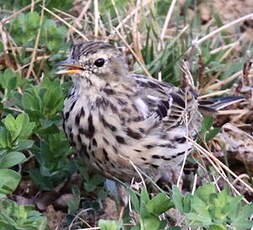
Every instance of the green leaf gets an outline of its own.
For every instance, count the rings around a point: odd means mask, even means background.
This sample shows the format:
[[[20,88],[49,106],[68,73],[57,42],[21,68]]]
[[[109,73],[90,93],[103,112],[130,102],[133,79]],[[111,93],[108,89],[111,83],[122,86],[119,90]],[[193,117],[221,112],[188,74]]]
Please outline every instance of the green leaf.
[[[219,224],[220,225],[214,224],[216,225],[210,225],[209,229],[210,227],[210,230],[227,230],[226,226]]]
[[[149,200],[150,200],[149,195],[146,189],[144,189],[141,191],[141,195],[140,199],[141,197],[141,202],[146,204]]]
[[[209,225],[210,224],[212,223],[212,219],[209,212],[209,206],[197,196],[196,195],[192,197],[191,201],[191,205],[192,211],[193,209],[196,214],[196,218],[193,219],[193,215],[192,214],[191,218],[196,221],[201,220],[201,222],[202,222]],[[189,216],[190,218],[190,213]]]
[[[161,229],[161,225],[162,223],[159,219],[159,218],[154,216],[150,216],[146,218],[145,218],[142,220],[143,224],[143,228],[141,229],[150,230],[159,230]]]
[[[104,220],[100,219],[102,220],[99,220],[98,226],[102,229],[100,230],[120,230],[122,226],[122,222],[120,221]]]
[[[1,88],[6,89],[4,90],[9,90],[9,91],[14,89],[21,85],[26,81],[22,79],[19,74],[15,72],[10,69],[6,69],[3,73],[0,73],[0,84]]]
[[[134,191],[130,190],[129,189],[129,193],[131,198],[131,202],[133,206],[135,211],[138,212],[140,212],[140,205],[139,200],[137,195]]]
[[[68,214],[73,215],[76,213],[79,208],[81,199],[80,195],[80,191],[78,187],[76,186],[75,185],[72,189],[73,199],[67,201],[68,209]]]
[[[7,194],[9,194],[15,190],[19,183],[21,178],[20,174],[19,174],[13,170],[9,169],[0,169],[0,179],[1,177],[0,184],[0,193]]]
[[[27,88],[23,95],[21,100],[22,108],[23,109],[29,114],[29,117],[31,117],[35,119],[39,117],[43,110],[42,109],[43,107],[42,100],[39,94],[39,87],[31,86],[28,88]]]
[[[246,230],[252,227],[253,226],[253,222],[252,218],[250,221],[250,217],[252,216],[253,212],[253,203],[243,206],[241,206],[239,212],[238,211],[239,215],[234,219],[232,219],[232,227],[233,225],[236,229],[245,230]]]
[[[146,217],[151,215],[150,214],[147,210],[146,207],[146,203],[150,200],[149,195],[146,189],[142,189],[140,197],[140,213],[142,217]]]
[[[34,122],[30,122],[29,119],[28,115],[23,113],[17,116],[16,121],[18,127],[21,127],[20,136],[20,137],[24,138],[29,137],[32,133],[33,130],[35,126],[35,123]]]
[[[131,229],[129,230],[141,230],[141,229],[140,225],[136,225],[138,226],[131,227]]]
[[[14,140],[17,138],[21,131],[22,127],[23,126],[17,126],[17,124],[15,118],[10,114],[8,114],[6,118],[5,118],[3,122],[5,126],[10,133],[13,141]]]
[[[224,209],[228,214],[228,218],[230,218],[232,220],[236,219],[238,217],[238,213],[240,210],[238,209],[240,209],[242,197],[238,196],[239,197],[234,197],[234,199],[233,199],[226,205]]]
[[[11,147],[11,139],[10,134],[6,128],[2,127],[0,127],[0,147],[4,149],[7,148]]]
[[[206,184],[198,188],[197,189],[194,195],[196,195],[202,200],[206,202],[209,200],[209,196],[214,193],[216,193],[215,185],[213,184]]]
[[[16,204],[14,201],[7,199],[2,199],[4,200],[0,200],[0,229],[3,230],[7,229],[10,230],[44,230],[48,229],[47,226],[47,220],[45,216],[41,216],[43,215],[37,211],[36,212],[32,206],[25,206]]]
[[[170,208],[173,207],[173,203],[172,202],[165,193],[160,193],[156,195],[152,200],[148,201],[146,205],[147,211],[156,215],[160,215],[166,211]]]
[[[172,200],[177,210],[182,213],[184,212],[183,200],[183,196],[179,190],[177,186],[173,185],[172,188]]]
[[[17,152],[10,152],[6,154],[5,157],[2,158],[0,162],[0,168],[9,168],[21,163],[23,163],[26,159],[25,155],[23,153]]]
[[[35,183],[39,188],[44,190],[49,191],[53,190],[54,186],[50,177],[46,177],[42,175],[42,174],[38,168],[34,168],[29,171],[30,175],[30,176]]]
[[[21,113],[16,118],[16,119],[10,114],[6,115],[8,116],[3,120],[5,126],[10,133],[12,138],[12,141],[14,141],[18,138],[25,138],[29,137],[32,133],[33,128],[35,127],[35,123],[29,121],[29,118],[27,114]]]
[[[215,137],[220,131],[220,128],[214,128],[213,126],[214,118],[210,116],[205,116],[202,122],[202,127],[200,132],[200,136],[204,136],[205,137],[205,141],[208,141]]]
[[[214,119],[213,117],[209,116],[205,116],[202,122],[202,130],[204,131],[208,131],[212,126]]]
[[[20,140],[17,144],[17,146],[15,146],[15,150],[20,151],[29,149],[33,146],[34,142],[35,141],[31,140],[25,139],[27,140]]]
[[[193,195],[189,194],[186,194],[183,199],[183,208],[185,213],[187,213],[191,212],[191,207],[192,209],[191,204],[191,203]]]
[[[208,141],[212,139],[219,133],[221,129],[219,128],[213,128],[213,127],[206,133],[205,140]]]

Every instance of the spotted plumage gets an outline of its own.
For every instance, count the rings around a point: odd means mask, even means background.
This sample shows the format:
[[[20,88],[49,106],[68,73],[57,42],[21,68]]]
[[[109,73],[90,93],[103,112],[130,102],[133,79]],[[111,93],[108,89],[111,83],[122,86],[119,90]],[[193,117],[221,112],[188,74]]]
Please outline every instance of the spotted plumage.
[[[156,180],[165,174],[174,167],[182,162],[183,158],[192,150],[192,145],[186,137],[194,139],[201,125],[202,116],[199,110],[200,104],[196,95],[190,87],[178,88],[166,83],[142,75],[130,74],[123,56],[119,50],[104,42],[86,42],[73,47],[70,57],[60,64],[67,68],[58,73],[71,74],[74,85],[65,101],[63,115],[65,132],[71,143],[81,155],[85,158],[89,165],[99,170],[106,176],[112,178],[117,178],[124,181],[129,181],[138,175],[132,164],[133,163],[144,172]]]

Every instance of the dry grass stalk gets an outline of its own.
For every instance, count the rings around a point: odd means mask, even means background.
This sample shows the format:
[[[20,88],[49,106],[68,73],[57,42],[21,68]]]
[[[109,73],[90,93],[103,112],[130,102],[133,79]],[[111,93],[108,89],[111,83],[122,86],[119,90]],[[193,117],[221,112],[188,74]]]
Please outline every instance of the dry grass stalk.
[[[41,14],[40,18],[39,27],[35,42],[34,49],[32,53],[32,57],[31,60],[26,76],[26,78],[29,78],[31,73],[33,69],[34,63],[36,58],[37,50],[39,43],[40,36],[43,22],[44,16],[44,12],[45,0],[43,0],[42,4],[43,8],[41,10]]]
[[[14,13],[0,22],[0,24],[4,24],[7,23],[14,18],[18,16],[18,15],[31,8],[36,4],[42,1],[43,0],[38,0],[34,2],[33,2],[27,6],[19,10],[14,12]]]
[[[120,31],[115,30],[117,34],[123,42],[127,48],[128,48],[135,58],[140,65],[144,72],[147,76],[152,77],[150,73],[148,71],[145,66],[141,61],[134,51],[130,46],[125,39],[119,32]]]
[[[193,46],[197,47],[205,41],[211,38],[222,31],[227,29],[246,20],[253,19],[253,13],[246,15],[235,20],[226,24],[225,24],[222,26],[211,32],[205,36],[198,40],[193,42]]]
[[[216,166],[221,168],[223,169],[230,174],[235,178],[242,184],[252,193],[253,193],[253,188],[240,178],[232,171],[223,163],[212,154],[212,153],[208,151],[204,148],[188,137],[186,137],[189,141],[193,143],[194,147],[204,155],[210,162],[214,162]],[[222,177],[225,176],[221,174],[219,170],[216,172],[219,172]]]
[[[88,41],[88,38],[81,32],[69,23],[53,12],[47,8],[43,6],[41,6],[44,10],[60,21],[64,23],[66,26],[70,28],[74,31],[86,41]]]
[[[95,0],[93,1],[94,5],[94,35],[96,39],[98,37],[99,23],[99,18],[100,18],[99,14],[100,16],[99,11],[98,4],[98,0]]]
[[[172,0],[169,10],[168,10],[166,18],[162,29],[161,36],[161,41],[163,45],[163,39],[164,41],[165,34],[167,30],[169,22],[171,18],[173,11],[175,8],[175,7],[177,0]]]

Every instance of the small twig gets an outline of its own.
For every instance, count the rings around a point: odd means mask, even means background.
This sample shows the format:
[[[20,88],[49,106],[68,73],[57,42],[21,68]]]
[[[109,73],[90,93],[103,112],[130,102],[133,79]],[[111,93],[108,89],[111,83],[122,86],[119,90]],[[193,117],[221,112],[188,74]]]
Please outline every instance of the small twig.
[[[178,1],[176,0],[172,0],[170,7],[167,13],[167,14],[163,27],[161,34],[161,42],[163,42],[166,31],[171,17],[176,3]]]
[[[232,90],[230,89],[226,89],[224,90],[216,91],[211,93],[199,96],[198,95],[198,99],[202,99],[211,97],[218,96],[228,93]]]
[[[50,55],[43,55],[45,56],[40,56],[35,58],[34,62],[35,62],[43,60],[50,58]],[[20,71],[30,65],[30,63],[28,63],[18,68],[17,71]]]
[[[145,6],[150,2],[153,0],[148,0],[146,1],[142,4],[133,10],[132,10],[130,14],[127,15],[124,19],[119,22],[119,23],[115,28],[113,32],[112,30],[111,36],[110,34],[109,38],[112,38],[114,35],[116,31],[120,31],[121,27],[123,27],[127,21],[131,19],[136,13],[138,11],[141,9],[145,8],[143,7]]]
[[[248,60],[248,61],[244,63],[243,70],[243,78],[242,78],[244,86],[245,85],[250,85],[250,76],[249,78],[251,68],[253,63],[252,61]]]
[[[117,19],[119,24],[121,23],[121,19],[120,18],[119,13],[114,0],[111,0],[111,2],[113,6],[114,10],[116,14]]]
[[[183,61],[181,66],[181,70],[184,74],[181,85],[183,85],[180,87],[185,87],[189,86],[193,88],[194,90],[195,88],[194,81],[192,75],[190,71],[189,62],[185,61]]]
[[[227,49],[237,47],[235,46],[239,45],[240,41],[236,41],[236,42],[231,43],[227,45],[222,46],[212,50],[210,53],[211,54],[215,54],[219,52]]]
[[[7,23],[12,19],[14,18],[21,13],[29,9],[34,5],[42,1],[43,0],[38,0],[34,2],[33,2],[29,5],[19,10],[14,12],[13,14],[6,18],[1,22],[0,23],[3,24]]]
[[[241,179],[245,178],[249,180],[250,178],[250,176],[249,175],[244,173],[244,174],[239,175],[232,183],[234,185],[238,182],[238,178],[239,178]]]
[[[87,208],[89,209],[84,209],[77,213],[77,215],[75,215],[75,216],[71,222],[68,229],[71,230],[74,223],[76,219],[80,218],[80,215],[94,209],[90,208]],[[88,222],[87,225],[90,227],[88,228],[84,228],[87,229],[94,229],[90,226],[89,226]],[[81,230],[80,228],[79,230]]]
[[[80,22],[89,8],[92,1],[93,0],[89,0],[83,8],[77,19],[75,20],[73,25],[79,25],[80,23]]]
[[[73,19],[74,20],[73,24],[73,28],[74,26],[78,26],[80,28],[82,27],[80,22],[81,22],[82,19],[89,8],[91,3],[91,0],[89,0],[83,8],[81,12],[77,18]],[[68,35],[69,37],[69,34],[73,31],[72,28],[69,28]]]
[[[216,163],[218,162],[216,162],[207,155],[202,150],[195,146],[197,150],[201,152],[203,154],[204,154],[207,159],[211,164],[214,168],[219,174],[228,184],[234,191],[236,194],[241,196],[241,194],[234,186],[229,180],[222,167],[220,167],[222,166]],[[215,178],[215,183],[216,187],[220,193],[219,185],[218,187],[217,181],[220,180],[218,179],[220,178],[216,179]],[[244,202],[248,204],[250,203],[245,199],[247,198],[243,198]],[[206,149],[205,151],[209,153]],[[219,161],[216,157],[213,158],[217,159]],[[203,146],[202,148],[204,149]]]
[[[191,139],[189,137],[185,136],[185,138],[186,138],[193,143],[196,148],[197,149],[206,156],[211,159],[218,165],[221,167],[239,181],[251,192],[253,193],[253,188],[240,178],[231,170],[223,163],[218,159],[211,153],[209,152],[201,146]]]
[[[222,26],[211,32],[205,36],[198,40],[194,42],[193,41],[193,46],[198,46],[205,41],[214,36],[222,31],[239,23],[249,19],[253,19],[253,13],[246,15],[235,20]]]
[[[94,14],[95,20],[93,21],[95,21],[94,25],[95,23],[94,28],[94,34],[96,39],[98,37],[99,21],[99,11],[98,4],[98,0],[95,0],[93,1],[94,5]]]
[[[8,53],[8,36],[6,32],[5,33],[3,24],[0,23],[0,32],[2,40],[3,47],[5,52]]]
[[[177,186],[179,189],[180,182],[183,175],[183,169],[184,169],[187,157],[189,154],[189,150],[188,148],[184,151],[184,153],[185,151],[184,156],[182,164],[180,171],[180,172],[177,182]],[[189,121],[188,116],[184,116],[184,120],[183,121],[186,128],[186,135],[190,140],[189,129]],[[188,108],[188,103],[187,96],[188,92],[186,92],[184,100],[185,102],[185,108]],[[188,143],[187,144],[190,142],[187,140]]]
[[[34,49],[32,53],[32,57],[27,73],[26,78],[30,78],[29,77],[33,69],[34,64],[36,57],[37,50],[39,43],[40,36],[43,22],[44,14],[44,10],[42,7],[41,11],[41,15],[40,18],[39,27],[35,42]],[[45,4],[45,0],[43,0],[42,4],[44,8]]]
[[[67,22],[56,14],[47,8],[42,6],[40,7],[44,8],[44,10],[53,16],[57,19],[62,22],[67,26],[72,29],[85,40],[87,41],[89,40],[86,36],[73,26],[69,23]]]
[[[193,195],[195,192],[197,185],[197,174],[195,174],[194,177],[193,186],[191,194]]]
[[[117,34],[121,39],[123,42],[134,56],[137,61],[138,62],[145,73],[147,75],[150,77],[152,77],[151,75],[143,64],[139,59],[135,52],[133,50],[122,35],[118,32],[120,31],[115,30]]]
[[[169,22],[172,15],[173,10],[175,6],[177,0],[172,0],[170,7],[168,10],[165,21],[163,27],[161,34],[160,42],[158,42],[158,46],[157,48],[158,52],[161,51],[162,48],[164,48],[164,40],[166,31],[168,27]],[[162,74],[160,70],[158,73],[158,78],[161,82],[162,80]]]
[[[219,58],[218,62],[220,62],[220,63],[228,57],[231,53],[235,47],[234,45],[233,47],[231,47],[225,51],[225,53],[220,57],[222,58]]]
[[[68,17],[73,20],[74,20],[77,18],[72,15],[63,11],[56,8],[53,8],[54,11],[58,13],[64,15],[62,16]]]
[[[215,90],[219,89],[223,86],[238,78],[241,74],[242,76],[242,71],[240,71],[227,78],[222,81],[217,82],[219,83],[212,84],[212,85],[208,87],[208,90]]]
[[[228,115],[241,114],[245,114],[250,110],[241,109],[238,109],[234,110],[221,110],[217,111],[217,114],[220,115]]]
[[[142,174],[135,164],[130,160],[129,161],[135,170],[138,174],[141,179],[142,182],[145,189],[146,191],[147,189],[144,178],[143,178]]]
[[[31,0],[32,4],[31,5],[31,12],[35,11],[34,10],[35,4],[34,0]]]
[[[12,50],[10,51],[15,50],[20,51],[33,52],[34,50],[34,48],[30,48],[20,47],[15,47],[11,48],[7,47],[7,50]],[[37,48],[36,51],[37,52],[44,52],[45,50]]]
[[[136,54],[141,62],[141,63],[145,63],[144,62],[143,56],[141,52],[141,43],[138,28],[139,22],[140,20],[139,15],[139,11],[136,11],[133,22],[132,27],[133,44],[134,50]],[[138,8],[138,6],[142,5],[142,1],[141,0],[137,0],[136,3],[136,8]]]

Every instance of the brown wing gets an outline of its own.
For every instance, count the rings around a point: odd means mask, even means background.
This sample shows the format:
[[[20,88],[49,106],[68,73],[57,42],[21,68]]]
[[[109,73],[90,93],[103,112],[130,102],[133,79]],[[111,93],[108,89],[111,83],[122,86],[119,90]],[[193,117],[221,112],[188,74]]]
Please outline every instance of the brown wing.
[[[139,97],[147,107],[150,116],[156,114],[158,118],[167,124],[168,128],[175,126],[180,125],[180,123],[184,122],[188,110],[193,100],[195,101],[195,95],[188,89],[180,89],[169,84],[164,82],[161,82],[155,79],[150,78],[140,75],[132,75],[135,79],[139,89]]]

